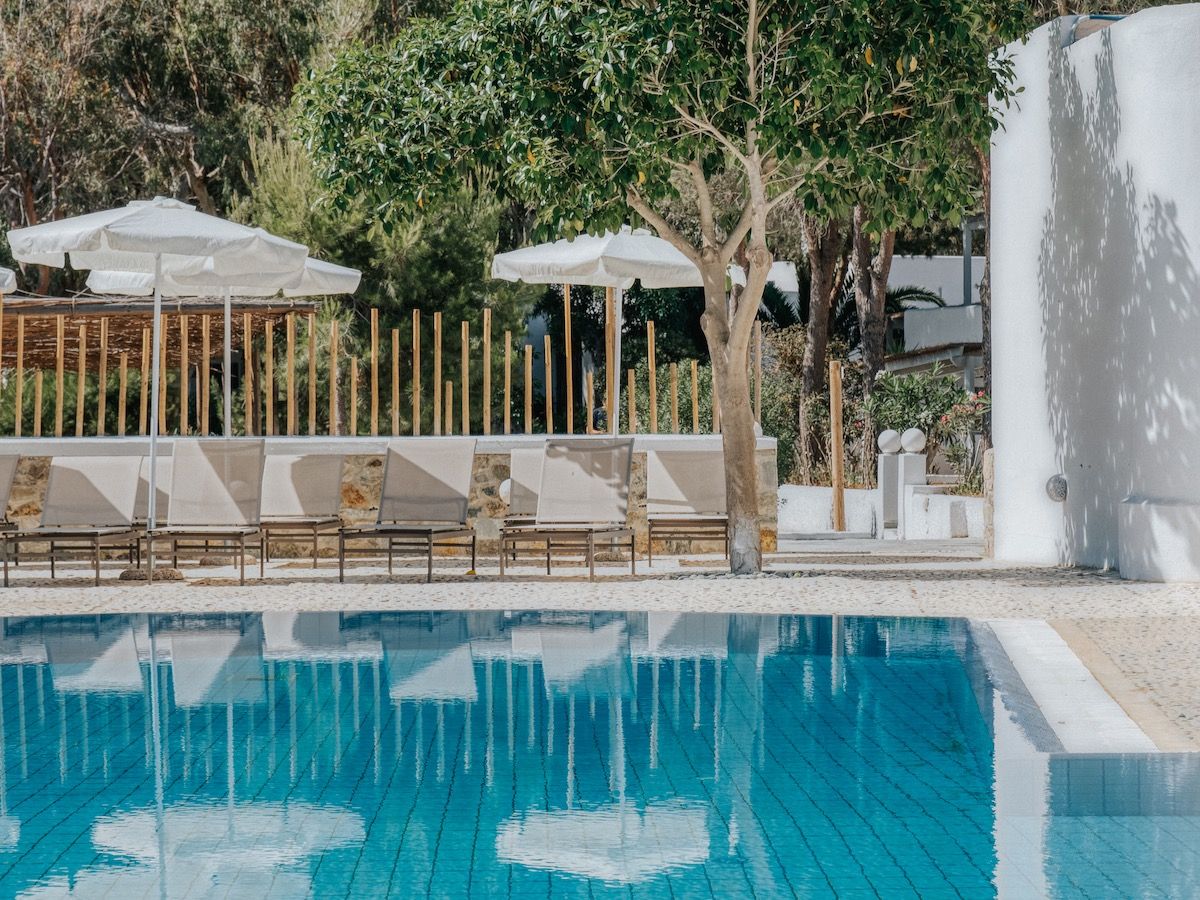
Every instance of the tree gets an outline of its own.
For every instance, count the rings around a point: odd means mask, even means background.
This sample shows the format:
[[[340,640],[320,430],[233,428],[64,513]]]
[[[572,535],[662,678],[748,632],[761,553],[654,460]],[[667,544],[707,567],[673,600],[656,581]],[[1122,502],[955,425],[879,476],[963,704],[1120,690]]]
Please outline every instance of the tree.
[[[768,223],[772,211],[802,189],[816,196],[859,175],[878,181],[906,162],[904,133],[880,142],[878,122],[921,115],[946,100],[946,87],[979,72],[978,60],[962,61],[976,46],[963,40],[982,21],[1004,28],[1013,17],[1005,0],[973,0],[950,7],[935,0],[906,0],[879,10],[860,0],[829,4],[827,0],[666,0],[653,4],[580,0],[462,0],[445,20],[419,22],[391,45],[349,49],[299,90],[299,124],[336,203],[366,197],[375,215],[392,222],[438,205],[466,180],[489,183],[534,207],[544,232],[565,234],[616,227],[636,214],[693,261],[701,273],[706,302],[702,320],[722,411],[732,571],[753,573],[761,568],[754,424],[749,396],[748,357],[753,324],[772,261]],[[685,228],[663,216],[662,205],[678,195],[673,176],[692,183],[696,200]],[[739,203],[729,216],[712,201],[711,178],[731,175],[739,186]],[[937,64],[892,67],[873,57],[893,51],[895,60],[926,52]],[[727,292],[726,269],[735,260],[748,270],[746,287]],[[983,61],[984,82],[1004,94],[1004,71]]]

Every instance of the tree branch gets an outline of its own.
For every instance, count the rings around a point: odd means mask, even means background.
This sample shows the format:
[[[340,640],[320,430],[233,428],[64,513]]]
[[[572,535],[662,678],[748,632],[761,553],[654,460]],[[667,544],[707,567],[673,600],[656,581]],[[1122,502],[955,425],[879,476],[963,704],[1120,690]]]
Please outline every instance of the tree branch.
[[[701,260],[700,254],[694,246],[681,234],[661,215],[649,205],[647,201],[633,188],[626,188],[626,202],[653,227],[659,236],[673,245],[699,267]]]

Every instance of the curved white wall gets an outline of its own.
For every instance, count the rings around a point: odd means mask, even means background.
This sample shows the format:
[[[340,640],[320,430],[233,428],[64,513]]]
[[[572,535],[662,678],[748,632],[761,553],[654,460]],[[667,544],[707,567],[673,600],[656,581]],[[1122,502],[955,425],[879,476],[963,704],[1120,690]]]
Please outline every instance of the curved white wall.
[[[1159,541],[1120,531],[1122,502],[1130,497],[1185,505],[1200,504],[1200,60],[1194,50],[1200,28],[1200,4],[1152,8],[1062,48],[1071,18],[1048,24],[1013,48],[1020,93],[993,145],[993,368],[997,558],[1013,561],[1119,565],[1123,554],[1129,572],[1166,571],[1182,546],[1200,560],[1200,528]],[[1044,483],[1057,472],[1067,476],[1070,496],[1062,505],[1047,498]]]

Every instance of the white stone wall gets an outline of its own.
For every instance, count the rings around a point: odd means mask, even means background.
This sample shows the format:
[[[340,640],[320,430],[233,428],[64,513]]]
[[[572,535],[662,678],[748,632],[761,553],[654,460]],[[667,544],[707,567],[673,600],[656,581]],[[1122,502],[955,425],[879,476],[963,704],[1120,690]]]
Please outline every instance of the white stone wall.
[[[1195,51],[1200,29],[1200,4],[1150,8],[1063,48],[1072,18],[1052,22],[1011,48],[1022,92],[1007,111],[993,145],[992,242],[996,557],[1008,561],[1120,565],[1120,507],[1130,497],[1188,505],[1200,503],[1200,130],[1200,58]],[[1139,571],[1169,570],[1158,555],[1200,554],[1200,528],[1167,540],[1139,542]],[[1059,472],[1068,479],[1069,493],[1065,504],[1048,499],[1045,482]]]

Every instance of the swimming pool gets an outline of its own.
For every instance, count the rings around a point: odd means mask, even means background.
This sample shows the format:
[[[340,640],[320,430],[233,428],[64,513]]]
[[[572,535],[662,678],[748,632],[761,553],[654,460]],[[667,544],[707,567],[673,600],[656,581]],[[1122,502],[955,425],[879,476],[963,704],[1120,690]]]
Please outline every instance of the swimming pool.
[[[695,614],[283,613],[233,616],[114,616],[5,619],[0,649],[0,890],[4,896],[191,896],[776,897],[1180,896],[1200,884],[1200,769],[1189,756],[1081,757],[1059,753],[997,688],[985,632],[965,621]]]

